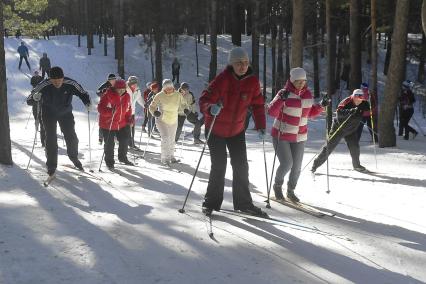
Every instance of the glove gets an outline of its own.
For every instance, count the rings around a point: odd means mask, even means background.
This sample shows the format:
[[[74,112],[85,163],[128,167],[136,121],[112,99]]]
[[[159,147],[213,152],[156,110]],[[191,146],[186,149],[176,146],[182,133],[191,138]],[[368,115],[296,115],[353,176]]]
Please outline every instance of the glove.
[[[258,132],[258,136],[260,140],[264,140],[265,136],[265,129],[259,129]]]
[[[133,127],[135,122],[135,118],[133,116],[129,118],[129,123],[128,124]]]
[[[159,117],[161,116],[161,112],[157,110],[155,111],[154,111],[153,115],[158,118]]]
[[[354,107],[354,108],[349,109],[349,114],[352,115],[358,112],[359,112],[359,111],[358,107]]]
[[[184,114],[187,115],[191,112],[187,109],[184,109]]]
[[[278,92],[279,97],[283,100],[286,100],[288,97],[290,92],[286,90],[282,89]]]
[[[358,110],[359,108],[360,112],[367,111],[370,109],[369,106],[369,104],[368,103],[364,101],[363,103],[362,101],[362,103],[358,105]]]
[[[85,105],[87,112],[90,112],[91,108],[91,104],[89,103]]]
[[[215,104],[210,107],[210,111],[211,115],[216,116],[220,113],[222,106],[222,105],[218,103],[219,104]]]
[[[33,97],[33,100],[37,102],[41,100],[41,98],[42,94],[38,92],[34,94],[33,93],[32,99]]]
[[[194,114],[197,119],[199,114],[200,113],[196,112],[194,113]]]
[[[320,102],[320,105],[323,107],[328,107],[326,106],[330,105],[331,100],[328,96],[324,96]]]

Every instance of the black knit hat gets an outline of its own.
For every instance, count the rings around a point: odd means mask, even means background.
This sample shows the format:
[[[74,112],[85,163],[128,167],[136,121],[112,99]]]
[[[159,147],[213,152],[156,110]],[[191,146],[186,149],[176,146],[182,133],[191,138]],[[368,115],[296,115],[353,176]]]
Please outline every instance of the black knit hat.
[[[53,67],[52,67],[49,72],[49,77],[52,79],[57,79],[64,78],[64,74],[62,68],[61,68],[57,66]]]
[[[189,88],[189,84],[186,82],[182,82],[180,86],[181,89],[185,89],[188,90]]]
[[[111,72],[108,76],[108,80],[113,80],[117,79],[116,75],[112,73]]]

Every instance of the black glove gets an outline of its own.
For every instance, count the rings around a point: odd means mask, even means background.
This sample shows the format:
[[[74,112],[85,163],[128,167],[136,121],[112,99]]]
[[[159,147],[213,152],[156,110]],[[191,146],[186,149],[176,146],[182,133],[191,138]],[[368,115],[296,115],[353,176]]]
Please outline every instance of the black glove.
[[[349,114],[352,115],[358,112],[359,114],[359,110],[358,107],[354,107],[354,108],[349,109]]]
[[[369,104],[365,101],[362,102],[362,103],[358,105],[358,110],[359,108],[360,112],[367,111],[370,109]]]
[[[194,114],[197,119],[199,114],[198,113],[198,112],[195,112]]]
[[[158,118],[159,117],[161,116],[161,112],[157,110],[155,111],[154,111],[153,115]]]
[[[184,109],[184,114],[187,115],[191,112],[187,109]]]
[[[278,94],[282,100],[284,100],[288,98],[290,92],[286,90],[282,89],[278,92],[277,96]]]
[[[330,105],[331,100],[328,96],[324,96],[320,102],[320,105],[323,107],[328,107],[326,106]]]

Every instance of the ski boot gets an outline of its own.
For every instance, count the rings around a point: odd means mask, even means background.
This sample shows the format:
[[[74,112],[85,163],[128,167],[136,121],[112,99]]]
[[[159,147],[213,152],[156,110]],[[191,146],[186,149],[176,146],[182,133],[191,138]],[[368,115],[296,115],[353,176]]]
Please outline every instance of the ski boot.
[[[294,189],[292,189],[288,188],[287,191],[287,197],[290,201],[295,202],[299,202],[299,198],[294,194]]]

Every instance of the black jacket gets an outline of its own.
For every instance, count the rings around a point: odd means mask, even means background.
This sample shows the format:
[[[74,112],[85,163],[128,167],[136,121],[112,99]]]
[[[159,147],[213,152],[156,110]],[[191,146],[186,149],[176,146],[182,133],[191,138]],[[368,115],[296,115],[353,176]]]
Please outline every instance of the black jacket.
[[[34,104],[33,95],[36,93],[41,93],[41,105],[42,113],[51,116],[59,117],[72,111],[72,99],[73,95],[78,96],[85,105],[89,105],[91,103],[89,94],[75,81],[65,76],[63,84],[60,88],[55,88],[51,83],[49,79],[46,79],[39,84],[32,90],[30,95],[27,99],[27,103],[31,105]]]
[[[30,83],[33,88],[34,88],[44,79],[39,75],[35,75],[31,77]]]
[[[360,105],[356,106],[352,99],[351,95],[340,102],[336,110],[336,116],[335,123],[340,124],[345,123],[344,129],[349,131],[357,129],[362,119],[362,113],[367,110],[369,110],[369,103],[364,100]]]

